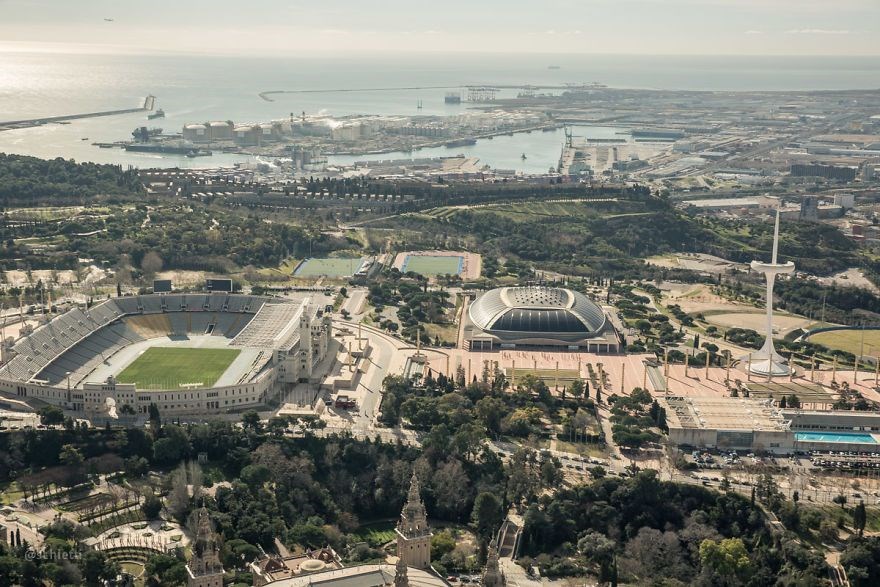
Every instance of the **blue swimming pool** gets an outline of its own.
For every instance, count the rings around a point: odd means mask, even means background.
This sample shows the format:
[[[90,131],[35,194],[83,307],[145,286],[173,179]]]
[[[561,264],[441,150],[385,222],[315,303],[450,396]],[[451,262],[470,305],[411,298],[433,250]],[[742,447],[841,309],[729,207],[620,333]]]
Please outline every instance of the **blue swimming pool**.
[[[876,444],[877,440],[870,433],[836,433],[814,432],[796,432],[796,438],[798,442],[817,442],[840,443],[869,444]]]

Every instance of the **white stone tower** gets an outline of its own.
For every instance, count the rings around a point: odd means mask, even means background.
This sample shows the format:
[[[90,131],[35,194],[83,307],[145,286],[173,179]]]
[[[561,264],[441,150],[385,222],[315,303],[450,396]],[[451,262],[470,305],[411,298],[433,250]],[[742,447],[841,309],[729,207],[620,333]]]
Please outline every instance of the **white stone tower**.
[[[784,358],[776,352],[773,342],[773,292],[775,279],[778,274],[785,274],[792,273],[795,269],[794,262],[778,263],[780,212],[777,208],[775,223],[772,256],[770,263],[752,261],[750,266],[753,270],[764,274],[766,279],[766,338],[763,346],[758,352],[751,355],[750,366],[746,367],[754,374],[770,377],[779,376],[787,376],[791,373],[791,369]]]
[[[401,513],[400,519],[396,528],[398,557],[405,566],[424,570],[430,568],[431,563],[430,559],[431,533],[427,523],[426,509],[421,499],[419,482],[414,471],[408,494],[408,499]]]

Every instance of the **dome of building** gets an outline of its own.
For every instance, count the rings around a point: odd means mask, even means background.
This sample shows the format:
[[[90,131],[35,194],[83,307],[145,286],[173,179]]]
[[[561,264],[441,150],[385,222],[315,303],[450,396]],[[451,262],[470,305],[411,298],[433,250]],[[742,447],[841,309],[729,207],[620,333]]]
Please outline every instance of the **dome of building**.
[[[316,559],[310,559],[305,561],[300,565],[300,569],[304,572],[308,572],[311,573],[321,571],[325,569],[327,565],[323,561]]]
[[[476,300],[469,308],[469,318],[480,329],[487,332],[550,333],[595,333],[601,331],[605,325],[606,318],[602,309],[585,295],[568,289],[540,286],[535,287],[509,287],[490,290]]]

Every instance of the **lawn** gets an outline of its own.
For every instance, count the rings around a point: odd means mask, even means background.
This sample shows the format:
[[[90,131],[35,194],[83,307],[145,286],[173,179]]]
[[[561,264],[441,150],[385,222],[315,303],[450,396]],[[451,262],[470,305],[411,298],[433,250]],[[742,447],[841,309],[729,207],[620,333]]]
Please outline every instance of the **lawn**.
[[[0,491],[0,505],[13,503],[24,496],[23,491],[19,488],[17,483],[14,481],[4,486],[0,486],[1,490]]]
[[[463,261],[463,257],[457,256],[413,255],[408,255],[403,264],[402,272],[414,272],[424,276],[449,275],[457,275],[461,273]]]
[[[562,452],[574,453],[579,455],[592,457],[595,458],[608,458],[609,454],[607,450],[603,449],[597,444],[584,443],[578,442],[577,443],[565,441],[557,439],[556,450]]]
[[[372,548],[377,548],[395,539],[396,534],[394,530],[395,526],[394,522],[380,522],[375,524],[371,524],[359,527],[353,534],[356,540],[367,542]]]
[[[834,331],[821,332],[809,337],[808,342],[821,344],[831,349],[837,349],[846,351],[857,355],[861,352],[865,355],[876,356],[880,355],[880,330],[832,330]]]
[[[170,347],[151,347],[119,374],[117,380],[122,383],[134,383],[140,389],[173,389],[188,385],[199,387],[210,387],[217,381],[240,353],[239,349],[205,349]]]
[[[453,324],[443,324],[423,323],[427,334],[428,338],[425,342],[429,342],[433,344],[434,339],[439,336],[440,340],[444,342],[455,343],[457,339],[458,328]]]

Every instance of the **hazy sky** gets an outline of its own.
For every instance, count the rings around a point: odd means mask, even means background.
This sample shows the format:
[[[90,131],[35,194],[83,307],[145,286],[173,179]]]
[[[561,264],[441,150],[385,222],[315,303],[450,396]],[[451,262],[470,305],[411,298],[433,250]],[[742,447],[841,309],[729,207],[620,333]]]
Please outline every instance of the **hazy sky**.
[[[880,0],[386,0],[379,2],[357,0],[0,0],[0,49],[129,52],[186,52],[260,54],[294,51],[298,54],[361,54],[369,52],[394,52],[406,54],[425,51],[514,52],[543,53],[880,55]]]

